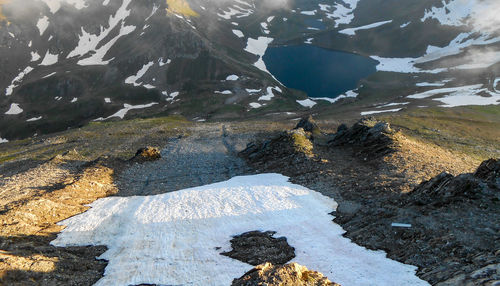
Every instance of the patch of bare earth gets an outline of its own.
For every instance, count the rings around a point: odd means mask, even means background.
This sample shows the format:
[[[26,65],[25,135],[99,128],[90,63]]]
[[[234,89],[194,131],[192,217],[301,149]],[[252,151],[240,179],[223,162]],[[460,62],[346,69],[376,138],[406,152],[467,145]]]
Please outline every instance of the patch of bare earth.
[[[113,169],[109,167],[102,161],[86,162],[75,160],[69,156],[57,156],[57,157],[34,168],[4,179],[1,186],[0,199],[2,203],[0,214],[0,285],[91,285],[101,277],[106,265],[105,261],[95,259],[107,248],[96,246],[63,248],[51,246],[50,243],[63,228],[56,223],[89,209],[86,205],[99,198],[113,194],[117,191],[113,183]]]

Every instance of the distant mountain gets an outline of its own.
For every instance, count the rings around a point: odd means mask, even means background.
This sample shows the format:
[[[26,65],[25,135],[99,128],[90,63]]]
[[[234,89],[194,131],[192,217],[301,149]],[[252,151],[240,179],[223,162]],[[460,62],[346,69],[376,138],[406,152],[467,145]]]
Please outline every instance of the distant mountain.
[[[499,5],[493,0],[448,1],[426,0],[216,0],[28,0],[24,1],[0,0],[0,137],[8,140],[80,126],[89,122],[137,116],[180,114],[199,120],[256,116],[266,113],[314,108],[331,110],[350,108],[338,103],[332,104],[324,100],[306,99],[305,93],[286,88],[268,72],[262,58],[268,45],[312,44],[323,48],[340,50],[369,56],[380,62],[377,73],[360,82],[357,89],[344,97],[357,102],[356,111],[378,104],[382,107],[401,97],[409,96],[411,102],[443,95],[463,97],[433,102],[453,106],[461,100],[468,104],[498,104],[500,85],[500,39],[498,20]]]

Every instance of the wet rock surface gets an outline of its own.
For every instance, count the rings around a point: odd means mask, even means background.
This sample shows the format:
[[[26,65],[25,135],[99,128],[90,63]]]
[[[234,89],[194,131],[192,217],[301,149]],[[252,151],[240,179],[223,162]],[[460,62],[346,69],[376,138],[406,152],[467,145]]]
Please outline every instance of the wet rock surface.
[[[339,284],[331,282],[329,279],[322,274],[316,271],[308,270],[307,267],[294,263],[283,265],[274,265],[270,263],[266,263],[257,266],[242,276],[241,278],[233,280],[232,286],[256,286],[260,285],[275,286],[287,285],[300,286],[340,286]]]
[[[233,237],[230,242],[231,242],[232,250],[228,252],[221,253],[221,254],[255,266],[267,262],[275,264],[284,264],[295,257],[294,248],[288,244],[286,237],[274,237],[275,232],[271,231],[262,232],[258,231],[251,231]]]

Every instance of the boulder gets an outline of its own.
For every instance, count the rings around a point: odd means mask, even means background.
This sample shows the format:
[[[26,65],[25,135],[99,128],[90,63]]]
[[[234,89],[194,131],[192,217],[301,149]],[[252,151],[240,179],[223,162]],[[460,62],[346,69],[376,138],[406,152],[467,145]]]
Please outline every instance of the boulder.
[[[157,160],[161,158],[161,154],[159,149],[155,147],[146,147],[138,149],[135,155],[132,159],[132,160],[139,161],[152,161]]]

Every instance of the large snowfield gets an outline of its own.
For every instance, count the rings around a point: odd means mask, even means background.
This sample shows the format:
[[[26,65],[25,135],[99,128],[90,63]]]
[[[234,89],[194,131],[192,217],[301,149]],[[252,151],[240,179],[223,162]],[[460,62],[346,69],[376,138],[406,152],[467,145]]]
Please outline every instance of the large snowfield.
[[[383,251],[371,251],[359,246],[342,236],[344,230],[332,221],[333,217],[329,213],[336,209],[337,203],[332,199],[301,186],[290,183],[287,177],[277,174],[261,174],[257,175],[236,177],[224,182],[153,196],[111,197],[100,199],[91,204],[91,208],[86,212],[61,222],[66,227],[52,244],[56,246],[89,245],[106,245],[109,249],[100,257],[109,261],[103,277],[95,285],[131,285],[145,283],[176,285],[230,285],[233,279],[241,276],[253,266],[219,254],[230,250],[230,237],[252,230],[277,231],[276,237],[285,236],[297,255],[293,261],[323,273],[332,280],[345,286],[354,285],[429,285],[415,276],[416,267],[388,259]]]

